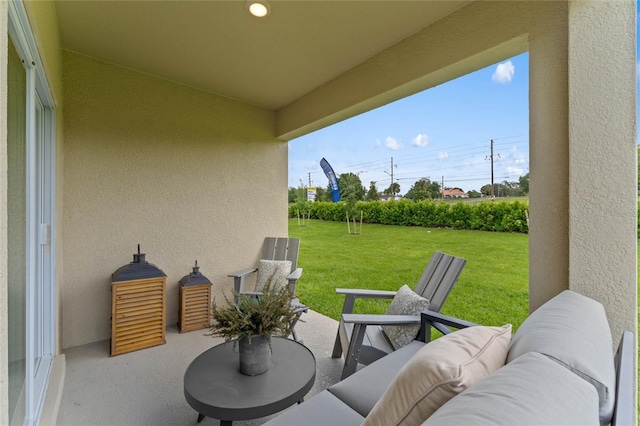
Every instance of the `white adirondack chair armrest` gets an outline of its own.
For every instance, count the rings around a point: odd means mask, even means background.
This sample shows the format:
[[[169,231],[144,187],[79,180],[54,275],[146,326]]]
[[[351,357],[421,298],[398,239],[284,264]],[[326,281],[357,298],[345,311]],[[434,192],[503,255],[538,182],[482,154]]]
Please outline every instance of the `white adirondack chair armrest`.
[[[250,268],[252,269],[248,269],[234,273],[228,275],[228,277],[239,278],[244,277],[252,273],[254,273],[258,271],[258,268]]]
[[[337,294],[344,294],[350,296],[354,296],[357,298],[370,298],[389,299],[393,299],[396,293],[395,291],[374,290],[368,289],[350,289],[338,288],[335,290]]]
[[[302,268],[296,268],[291,274],[287,276],[287,280],[298,280],[302,274],[303,270]]]
[[[404,315],[383,315],[361,314],[343,314],[342,317],[344,323],[362,324],[369,325],[405,325],[420,324],[420,316]]]

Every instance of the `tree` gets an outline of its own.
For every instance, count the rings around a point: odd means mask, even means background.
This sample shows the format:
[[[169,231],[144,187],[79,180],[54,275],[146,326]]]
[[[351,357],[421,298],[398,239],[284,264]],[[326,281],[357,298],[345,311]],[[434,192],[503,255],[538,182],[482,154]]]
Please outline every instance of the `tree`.
[[[473,190],[471,190],[467,192],[468,197],[471,198],[480,198],[482,194],[480,192]]]
[[[394,183],[384,190],[383,193],[386,195],[392,195],[399,194],[401,189],[399,184],[396,182],[394,182]]]
[[[429,185],[429,191],[431,195],[431,198],[438,198],[442,197],[441,187],[439,183],[435,181],[431,181]]]
[[[351,233],[349,223],[349,219],[353,220],[354,226],[354,232],[357,233],[356,228],[356,208],[357,202],[363,200],[365,195],[365,189],[361,182],[359,176],[353,173],[344,173],[339,176],[338,181],[340,191],[341,201],[345,202],[346,217],[348,226],[349,233]]]
[[[427,178],[422,178],[415,183],[405,195],[405,197],[410,199],[414,201],[418,201],[435,198],[438,198],[440,191],[440,185],[436,182],[432,182]]]
[[[302,216],[302,224],[304,224],[304,219],[309,217],[309,202],[307,199],[307,190],[302,184],[297,188],[295,188],[294,195],[294,200],[296,207],[298,218],[298,222],[300,226],[300,219]],[[290,187],[289,196],[291,197],[292,192]]]
[[[369,189],[366,194],[365,199],[367,201],[376,201],[380,200],[380,193],[377,188],[376,183],[376,181],[372,181],[371,180]]]
[[[288,190],[288,202],[289,204],[293,204],[296,200],[297,195],[297,191],[298,189],[294,187],[289,187]]]
[[[492,186],[491,184],[487,184],[483,186],[482,186],[480,190],[483,195],[487,196],[491,196],[492,194]],[[496,183],[494,183],[493,188],[493,196],[498,197],[500,193],[500,184]]]
[[[324,201],[326,197],[326,191],[324,188],[320,187],[316,187],[316,201]]]
[[[318,200],[328,202],[332,202],[332,190],[330,185],[328,184],[326,188],[323,192],[322,198],[317,197]]]
[[[509,182],[505,180],[501,183],[494,183],[493,188],[493,195],[496,197],[514,196],[518,196],[523,195],[519,182]],[[491,186],[492,185],[488,184],[481,187],[481,193],[487,196],[491,196]]]
[[[338,183],[340,190],[340,194],[341,200],[348,201],[359,201],[364,200],[364,198],[366,191],[365,187],[363,186],[359,176],[353,173],[342,173],[338,178]]]
[[[519,185],[522,195],[527,195],[529,192],[529,173],[527,173],[527,174],[520,177],[519,180]],[[640,152],[639,150],[639,154],[640,156]]]

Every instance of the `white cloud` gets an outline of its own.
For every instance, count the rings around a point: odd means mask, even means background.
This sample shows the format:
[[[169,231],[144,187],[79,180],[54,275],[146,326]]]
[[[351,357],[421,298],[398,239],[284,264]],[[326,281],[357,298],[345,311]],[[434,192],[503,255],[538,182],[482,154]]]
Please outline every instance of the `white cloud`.
[[[499,64],[496,69],[492,76],[492,80],[497,83],[504,84],[508,83],[512,80],[515,70],[515,68],[511,61],[507,61],[507,62]]]
[[[398,150],[402,148],[403,146],[402,142],[390,136],[385,139],[384,144],[388,149],[394,150]]]
[[[522,168],[508,167],[506,168],[506,172],[509,176],[511,179],[514,175],[517,176],[522,176],[524,171]]]
[[[443,160],[448,158],[448,153],[446,152],[440,152],[437,154],[437,158],[440,160]]]
[[[517,147],[517,146],[514,145],[511,149],[510,151],[507,159],[512,162],[516,164],[525,164],[526,162],[526,158],[525,154],[520,152]]]
[[[304,168],[307,170],[317,170],[319,167],[319,163],[313,160],[309,160],[304,163]]]
[[[411,142],[413,146],[422,147],[424,147],[430,144],[430,138],[425,134],[418,134]]]

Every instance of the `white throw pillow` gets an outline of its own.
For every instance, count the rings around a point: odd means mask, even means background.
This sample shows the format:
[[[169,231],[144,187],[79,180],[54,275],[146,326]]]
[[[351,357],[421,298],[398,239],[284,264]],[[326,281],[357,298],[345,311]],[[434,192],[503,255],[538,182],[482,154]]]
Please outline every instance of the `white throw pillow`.
[[[423,422],[449,400],[475,383],[495,372],[505,364],[511,337],[511,324],[500,327],[474,326],[441,337],[424,346],[405,364],[366,418],[363,426],[379,426],[418,425]]]
[[[258,269],[256,285],[256,291],[263,291],[264,286],[269,283],[272,290],[278,291],[288,284],[287,276],[291,274],[291,269],[292,265],[291,261],[260,260]]]
[[[481,425],[530,426],[551,425],[574,426],[599,426],[598,397],[596,388],[567,369],[543,355],[535,352],[528,352],[474,385],[446,403],[424,422],[421,426]]]
[[[411,290],[408,285],[403,285],[397,292],[389,306],[386,312],[387,315],[414,315],[418,316],[420,312],[429,308],[430,304],[429,300],[422,297]],[[415,339],[420,328],[419,324],[414,325],[388,326],[382,326],[383,331],[390,341],[395,350],[408,344]]]

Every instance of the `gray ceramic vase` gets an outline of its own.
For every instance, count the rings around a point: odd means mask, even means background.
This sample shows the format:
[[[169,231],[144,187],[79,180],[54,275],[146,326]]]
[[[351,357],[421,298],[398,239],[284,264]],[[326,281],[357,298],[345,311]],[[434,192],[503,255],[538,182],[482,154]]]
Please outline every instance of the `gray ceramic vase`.
[[[249,337],[243,337],[239,339],[239,351],[240,371],[241,373],[249,376],[253,376],[265,373],[269,368],[271,364],[271,356],[270,337],[259,335],[253,335],[249,344]]]

